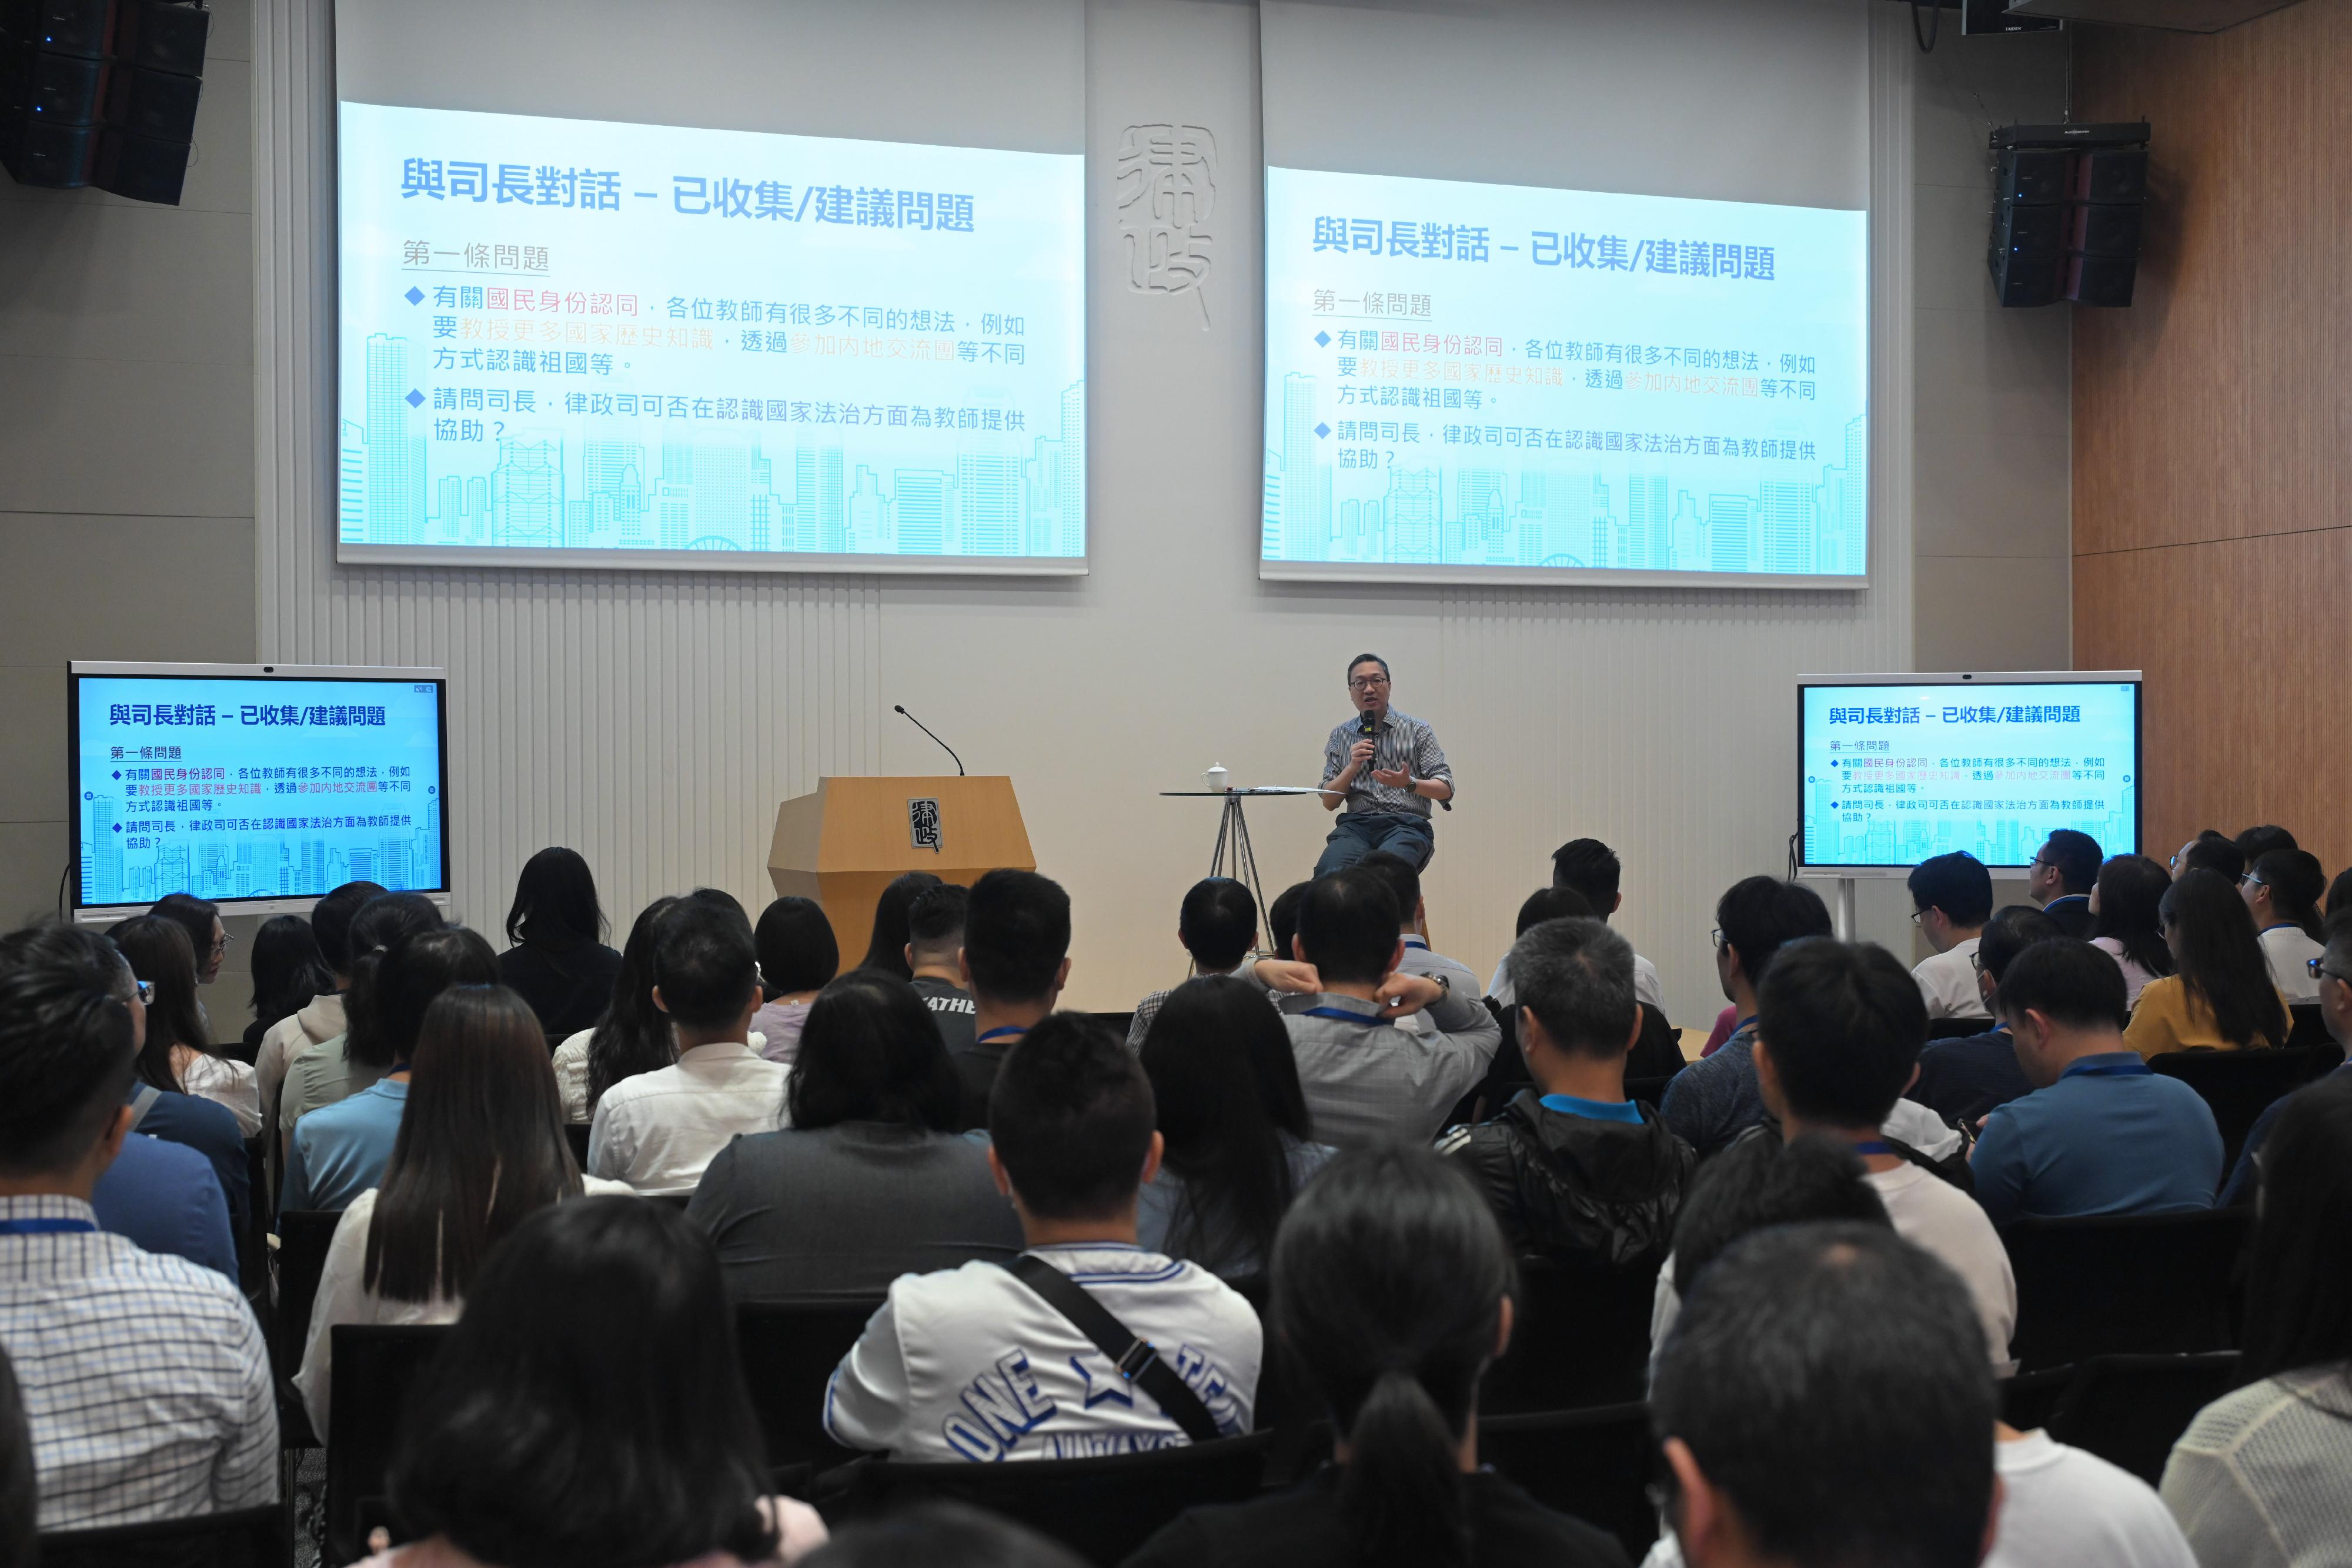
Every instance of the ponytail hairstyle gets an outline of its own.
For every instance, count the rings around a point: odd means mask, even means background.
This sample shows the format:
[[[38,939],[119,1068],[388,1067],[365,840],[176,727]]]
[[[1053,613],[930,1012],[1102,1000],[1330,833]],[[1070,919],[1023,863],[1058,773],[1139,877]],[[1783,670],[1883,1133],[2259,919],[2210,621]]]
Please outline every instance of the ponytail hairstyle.
[[[1342,1153],[1302,1190],[1281,1227],[1273,1259],[1274,1318],[1350,1447],[1339,1512],[1347,1531],[1347,1559],[1363,1568],[1462,1568],[1475,1557],[1457,1450],[1474,1412],[1478,1380],[1499,1348],[1505,1301],[1516,1292],[1516,1274],[1503,1239],[1486,1201],[1451,1164],[1427,1149],[1385,1145]]]
[[[383,967],[387,951],[415,935],[441,930],[446,925],[437,906],[423,894],[404,892],[382,894],[366,902],[352,918],[348,932],[348,968],[346,1056],[352,1061],[390,1063],[394,1056],[371,1056],[371,1038],[382,1034],[373,1019],[384,1005]],[[359,1055],[351,1051],[354,1041],[360,1045]]]
[[[144,915],[118,922],[107,933],[138,979],[151,983],[153,999],[147,1004],[145,1039],[134,1063],[137,1081],[163,1092],[180,1092],[183,1086],[171,1063],[175,1046],[184,1046],[205,1054],[216,1054],[206,1035],[197,1000],[197,964],[184,928],[173,919]]]
[[[668,1016],[653,1003],[655,934],[663,915],[680,900],[667,894],[652,901],[639,913],[625,941],[611,1001],[593,1030],[587,1047],[587,1104],[591,1115],[604,1092],[624,1079],[672,1065],[677,1054]]]

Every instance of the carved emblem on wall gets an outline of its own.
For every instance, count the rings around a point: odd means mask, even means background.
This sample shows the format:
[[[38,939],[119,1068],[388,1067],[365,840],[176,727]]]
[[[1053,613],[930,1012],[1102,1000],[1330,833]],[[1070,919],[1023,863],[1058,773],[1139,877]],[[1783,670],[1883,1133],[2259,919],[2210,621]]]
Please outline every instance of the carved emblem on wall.
[[[1209,325],[1209,314],[1203,285],[1211,268],[1213,240],[1209,225],[1214,203],[1216,151],[1212,131],[1199,126],[1160,123],[1129,126],[1120,140],[1115,168],[1117,221],[1128,252],[1128,277],[1130,289],[1139,293],[1191,297],[1199,308],[1203,331]]]

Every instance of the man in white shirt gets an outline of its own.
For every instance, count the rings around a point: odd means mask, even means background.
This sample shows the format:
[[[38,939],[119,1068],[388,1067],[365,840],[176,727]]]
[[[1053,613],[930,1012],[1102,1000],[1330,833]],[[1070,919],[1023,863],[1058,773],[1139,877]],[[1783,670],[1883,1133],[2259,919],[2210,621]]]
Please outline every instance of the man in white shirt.
[[[672,1020],[680,1053],[675,1065],[625,1079],[608,1089],[597,1104],[591,1128],[588,1171],[595,1176],[625,1182],[643,1196],[691,1195],[712,1157],[738,1134],[772,1130],[786,1124],[783,1101],[789,1069],[765,1059],[749,1043],[751,1019],[762,1001],[752,931],[740,906],[696,897],[682,899],[662,916],[656,931],[653,1000]]]
[[[1591,908],[1591,915],[1606,924],[1622,905],[1622,862],[1611,846],[1597,839],[1579,838],[1562,845],[1553,852],[1553,887],[1570,889],[1582,896]],[[1664,1016],[1662,987],[1655,965],[1637,952],[1633,956],[1635,999]],[[1516,993],[1509,977],[1507,956],[1498,964],[1487,989],[1497,1004],[1507,1009],[1516,1003]]]
[[[1221,1437],[1249,1431],[1263,1348],[1261,1327],[1248,1301],[1204,1270],[1137,1247],[1138,1190],[1156,1175],[1162,1148],[1150,1087],[1138,1061],[1107,1028],[1081,1015],[1061,1012],[1030,1029],[1008,1053],[991,1092],[991,1167],[1023,1223],[1027,1260],[1037,1260],[1077,1285],[1182,1382]],[[835,1373],[827,1390],[824,1425],[836,1442],[906,1460],[940,1461],[1087,1458],[1153,1450],[1187,1441],[1181,1421],[1148,1391],[1157,1375],[1132,1365],[1125,1371],[1040,1291],[1005,1265],[976,1260],[951,1270],[902,1276]]]
[[[1990,873],[1979,861],[1963,851],[1922,860],[1909,873],[1908,887],[1915,904],[1913,921],[1937,951],[1911,969],[1927,1006],[1928,1019],[1990,1019],[1978,985],[1974,962],[1979,938],[1993,910]]]
[[[1898,1233],[1943,1260],[1966,1283],[1982,1325],[1990,1359],[2001,1375],[2013,1368],[2008,1348],[2017,1317],[2016,1286],[2004,1245],[1975,1199],[1907,1154],[1883,1129],[1916,1073],[1927,1021],[1916,989],[1894,957],[1877,946],[1818,938],[1788,945],[1777,956],[1759,989],[1758,1034],[1753,1050],[1759,1094],[1787,1139],[1815,1132],[1853,1144]]]
[[[2326,881],[2319,861],[2306,851],[2288,848],[2269,850],[2254,860],[2239,882],[2239,892],[2252,915],[2274,984],[2290,1005],[2310,1003],[2319,1000],[2318,979],[2310,972],[2308,961],[2322,955],[2325,946],[2308,933],[2317,923]]]
[[[85,930],[32,931],[0,940],[0,1343],[13,1365],[30,1433],[41,1531],[173,1520],[267,1504],[278,1497],[278,1424],[267,1348],[250,1310],[230,1279],[179,1257],[147,1253],[123,1237],[99,1231],[90,1201],[95,1185],[121,1148],[135,1116],[127,1098],[144,1008],[113,994],[114,978],[128,972],[105,939]]]

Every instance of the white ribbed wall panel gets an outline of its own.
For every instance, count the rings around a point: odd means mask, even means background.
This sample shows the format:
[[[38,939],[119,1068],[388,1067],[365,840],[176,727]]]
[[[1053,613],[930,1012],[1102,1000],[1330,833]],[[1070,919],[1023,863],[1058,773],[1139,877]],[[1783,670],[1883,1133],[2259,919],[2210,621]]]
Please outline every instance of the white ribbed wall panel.
[[[1911,664],[1911,47],[1901,8],[1851,0],[1872,34],[1870,105],[1874,313],[1872,587],[1858,592],[1427,590],[1267,584],[1255,580],[1261,334],[1255,12],[1213,0],[1095,0],[1087,14],[1091,576],[1050,583],[338,568],[331,560],[331,97],[326,0],[258,0],[257,148],[259,643],[264,659],[445,663],[453,673],[456,869],[461,908],[494,923],[522,858],[546,842],[574,843],[594,861],[617,925],[650,895],[707,880],[755,903],[773,804],[827,772],[925,771],[945,761],[888,709],[902,701],[956,742],[973,770],[1014,776],[1042,867],[1069,885],[1079,915],[1071,1002],[1116,1009],[1181,971],[1171,928],[1181,888],[1205,867],[1213,818],[1202,802],[1157,800],[1219,760],[1244,781],[1300,782],[1344,707],[1339,665],[1360,647],[1379,647],[1398,664],[1399,706],[1435,721],[1463,779],[1461,809],[1443,818],[1429,896],[1441,945],[1484,967],[1507,946],[1514,910],[1566,836],[1604,835],[1628,861],[1625,930],[1661,966],[1676,1021],[1701,1023],[1718,1006],[1706,942],[1714,899],[1730,876],[1781,867],[1794,808],[1791,677],[1803,669],[1904,669]],[[1125,126],[1162,122],[1207,126],[1217,138],[1219,221],[1206,307],[1129,290],[1112,216],[1112,157]],[[1307,802],[1265,802],[1254,819],[1266,879],[1276,887],[1306,873],[1324,823]],[[1872,922],[1865,934],[1906,940],[1900,915]]]

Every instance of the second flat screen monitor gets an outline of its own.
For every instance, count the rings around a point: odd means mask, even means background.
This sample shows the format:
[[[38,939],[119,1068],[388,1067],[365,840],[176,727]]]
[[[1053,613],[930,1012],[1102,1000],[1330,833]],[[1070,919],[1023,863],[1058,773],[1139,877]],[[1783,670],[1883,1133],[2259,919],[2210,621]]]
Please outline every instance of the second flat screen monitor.
[[[1859,211],[1266,168],[1266,362],[1262,574],[1270,577],[1496,577],[1857,585],[1867,573],[1867,214]]]

